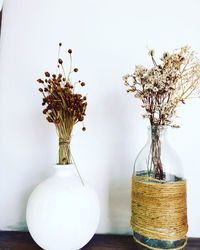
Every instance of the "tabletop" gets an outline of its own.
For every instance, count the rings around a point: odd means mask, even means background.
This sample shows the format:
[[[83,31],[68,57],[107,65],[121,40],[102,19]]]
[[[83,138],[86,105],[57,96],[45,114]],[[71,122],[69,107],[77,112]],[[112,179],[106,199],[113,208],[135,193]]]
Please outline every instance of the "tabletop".
[[[131,235],[109,235],[111,234],[104,235],[96,234],[92,239],[86,246],[81,249],[84,250],[137,250],[143,250],[147,248],[141,247],[135,243]],[[28,232],[16,232],[0,231],[0,250],[37,250],[41,249],[33,240]],[[200,238],[189,238],[188,243],[184,250],[200,250]]]

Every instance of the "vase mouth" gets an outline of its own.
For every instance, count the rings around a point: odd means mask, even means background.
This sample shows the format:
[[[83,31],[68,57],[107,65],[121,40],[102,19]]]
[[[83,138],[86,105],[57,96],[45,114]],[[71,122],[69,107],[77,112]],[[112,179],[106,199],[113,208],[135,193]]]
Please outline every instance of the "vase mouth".
[[[54,165],[53,167],[55,175],[62,178],[63,177],[67,177],[74,176],[75,173],[76,175],[76,169],[74,165],[75,164],[70,164],[62,165],[56,164],[58,165]]]
[[[65,169],[63,168],[67,169],[71,169],[74,168],[74,164],[57,164],[52,166],[54,167],[52,168],[57,169]]]
[[[153,135],[154,134],[161,134],[159,135],[163,134],[167,134],[166,133],[168,130],[169,126],[167,125],[150,125],[149,127],[148,125],[147,131],[148,129],[148,133]]]
[[[148,129],[155,128],[165,128],[165,129],[169,127],[168,125],[148,125],[147,127]]]

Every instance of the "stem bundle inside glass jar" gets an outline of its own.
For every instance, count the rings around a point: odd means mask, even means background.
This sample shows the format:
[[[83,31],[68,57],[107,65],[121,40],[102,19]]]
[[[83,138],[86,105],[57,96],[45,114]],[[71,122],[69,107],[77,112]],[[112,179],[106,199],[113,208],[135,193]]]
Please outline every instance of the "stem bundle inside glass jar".
[[[127,92],[132,92],[136,98],[142,99],[142,108],[144,108],[146,112],[143,116],[143,118],[149,118],[151,129],[152,142],[147,165],[147,170],[152,177],[162,180],[165,178],[163,166],[161,158],[161,151],[162,147],[161,143],[160,134],[163,126],[169,126],[177,128],[180,127],[173,124],[172,118],[176,116],[176,109],[179,104],[185,104],[187,100],[200,97],[200,62],[195,53],[189,46],[185,46],[175,50],[170,54],[165,52],[161,58],[161,64],[157,63],[154,57],[154,51],[150,49],[149,54],[152,60],[153,67],[149,69],[141,65],[135,65],[135,71],[131,74],[127,74],[123,76],[124,83],[128,88]],[[150,161],[150,167],[148,166]]]
[[[70,70],[67,77],[63,66],[63,60],[59,57],[61,44],[59,42],[58,65],[57,63],[58,72],[52,75],[48,72],[45,72],[45,80],[39,79],[37,81],[44,86],[38,90],[43,94],[43,100],[42,105],[47,107],[42,111],[46,116],[47,121],[55,124],[58,133],[59,139],[59,157],[58,164],[64,165],[72,163],[72,158],[70,146],[72,130],[74,125],[79,122],[83,122],[87,105],[86,99],[87,100],[86,96],[83,96],[80,94],[75,93],[75,85],[85,86],[85,82],[79,81],[72,83],[71,74],[74,72],[78,72],[78,68],[72,69],[72,49],[67,50],[70,57]],[[83,126],[82,130],[84,131],[87,129]]]
[[[152,164],[153,166],[153,177],[158,179],[163,180],[163,168],[161,158],[161,140],[160,138],[161,128],[157,126],[152,126],[151,129],[151,149],[150,147],[151,153],[150,151],[151,157],[151,164],[149,177],[152,171]]]

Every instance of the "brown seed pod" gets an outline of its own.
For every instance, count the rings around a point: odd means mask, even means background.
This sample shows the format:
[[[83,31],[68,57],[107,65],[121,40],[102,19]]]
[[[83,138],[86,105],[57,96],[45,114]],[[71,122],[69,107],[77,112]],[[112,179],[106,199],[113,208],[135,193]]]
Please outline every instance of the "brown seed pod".
[[[78,72],[78,68],[74,68],[74,72]]]
[[[38,91],[43,92],[43,89],[41,88],[38,89],[40,90]]]
[[[86,85],[85,82],[82,82],[81,85],[82,87]]]
[[[86,127],[83,127],[82,130],[85,131],[86,131]]]
[[[54,121],[48,116],[46,119],[51,123]]]
[[[57,105],[55,109],[58,111],[62,110],[61,109],[61,106],[59,105]]]
[[[58,120],[57,118],[55,121],[56,124],[59,124],[60,122],[59,118]]]
[[[51,99],[49,95],[47,98],[47,102],[51,102]]]
[[[50,77],[50,73],[49,72],[45,72],[45,76],[48,77]]]
[[[38,79],[37,82],[41,83],[45,83],[44,82],[42,79]]]
[[[59,44],[60,48],[62,45],[61,41]]]
[[[59,65],[60,64],[64,63],[63,62],[63,61],[60,57],[58,60]]]
[[[72,53],[72,49],[69,49],[68,52],[70,55]]]
[[[62,162],[65,162],[66,160],[66,158],[64,158],[63,157]]]
[[[48,110],[46,109],[44,109],[43,112],[43,114],[46,114]]]
[[[70,88],[70,86],[71,86],[69,82],[67,82],[65,86],[68,88]]]
[[[47,107],[48,110],[51,110],[52,106],[50,103]]]
[[[58,80],[56,80],[55,83],[57,86],[60,86],[60,84]]]
[[[51,105],[51,108],[55,108],[56,106],[56,105],[54,101]]]
[[[85,95],[83,98],[84,101],[88,99],[87,98]]]

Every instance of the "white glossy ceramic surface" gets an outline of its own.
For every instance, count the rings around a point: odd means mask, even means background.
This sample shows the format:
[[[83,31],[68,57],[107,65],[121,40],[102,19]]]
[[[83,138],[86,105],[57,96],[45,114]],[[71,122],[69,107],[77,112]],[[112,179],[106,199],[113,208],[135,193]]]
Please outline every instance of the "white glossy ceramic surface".
[[[99,222],[100,213],[99,202],[96,193],[85,181],[83,186],[78,176],[74,165],[55,165],[55,174],[51,177],[44,181],[36,187],[30,196],[27,205],[26,216],[28,228],[32,237],[39,246],[46,250],[77,250],[86,245],[95,233]]]

